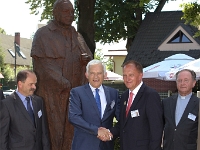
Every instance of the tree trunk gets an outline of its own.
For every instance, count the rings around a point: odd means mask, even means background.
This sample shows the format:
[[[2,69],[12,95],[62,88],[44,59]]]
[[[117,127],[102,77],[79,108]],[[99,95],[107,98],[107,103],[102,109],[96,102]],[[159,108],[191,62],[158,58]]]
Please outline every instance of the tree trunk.
[[[142,22],[142,10],[139,8],[134,11],[136,12],[135,15],[134,20],[138,22],[137,28],[136,26],[134,29],[134,31],[135,35],[132,37],[127,38],[126,48],[128,52],[130,49],[136,34],[140,26]]]
[[[95,39],[94,19],[94,9],[96,0],[78,0],[77,2],[77,6],[79,13],[78,23],[77,27],[77,31],[82,34],[83,37],[93,55],[94,55],[95,49],[96,48],[94,39]]]
[[[161,12],[161,11],[163,8],[167,0],[160,0],[160,1],[157,7],[154,12]]]

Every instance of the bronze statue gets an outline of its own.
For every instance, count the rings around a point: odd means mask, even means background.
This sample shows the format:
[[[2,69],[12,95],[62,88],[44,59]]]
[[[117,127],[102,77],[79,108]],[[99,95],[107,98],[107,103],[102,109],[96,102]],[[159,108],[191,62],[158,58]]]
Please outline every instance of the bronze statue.
[[[70,150],[71,143],[73,134],[73,127],[69,124],[68,119],[68,113],[69,93],[72,88],[86,83],[87,81],[85,77],[85,67],[87,63],[92,59],[92,55],[82,36],[71,25],[74,19],[74,11],[73,6],[69,0],[57,0],[54,4],[53,9],[53,13],[54,19],[47,25],[37,30],[33,40],[31,54],[32,59],[33,57],[33,68],[36,73],[38,77],[37,89],[36,94],[42,97],[45,101],[50,132],[50,136],[52,145],[52,150]]]

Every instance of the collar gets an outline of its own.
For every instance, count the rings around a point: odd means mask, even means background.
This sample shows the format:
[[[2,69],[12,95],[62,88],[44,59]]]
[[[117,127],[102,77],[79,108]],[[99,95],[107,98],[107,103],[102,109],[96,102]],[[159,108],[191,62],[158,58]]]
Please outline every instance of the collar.
[[[90,89],[91,87],[92,92],[96,92],[95,91],[96,88],[92,87],[90,83],[89,82]],[[102,91],[103,90],[103,86],[101,85],[102,86],[98,87],[99,91]]]
[[[138,92],[143,83],[143,81],[141,81],[141,83],[132,91],[129,89],[129,93],[131,92],[133,92],[135,96]]]
[[[178,98],[181,99],[190,99],[191,95],[192,97],[192,91],[191,93],[185,96],[181,96],[178,92]]]
[[[22,101],[26,101],[25,98],[27,97],[22,94],[17,90],[16,91],[17,95],[19,96]]]

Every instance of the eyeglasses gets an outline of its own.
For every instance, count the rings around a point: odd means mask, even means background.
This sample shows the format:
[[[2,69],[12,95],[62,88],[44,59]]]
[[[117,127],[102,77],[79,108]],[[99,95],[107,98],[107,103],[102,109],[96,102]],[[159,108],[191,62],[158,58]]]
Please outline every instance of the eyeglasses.
[[[182,80],[176,80],[176,82],[180,84],[181,83],[189,83],[190,80],[186,79]]]

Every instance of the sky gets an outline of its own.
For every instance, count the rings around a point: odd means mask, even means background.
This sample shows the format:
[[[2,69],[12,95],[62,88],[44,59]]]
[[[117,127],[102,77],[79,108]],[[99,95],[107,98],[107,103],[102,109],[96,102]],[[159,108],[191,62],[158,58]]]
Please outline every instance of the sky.
[[[44,24],[47,22],[45,21],[40,22],[40,16],[38,15],[31,15],[30,12],[29,8],[30,4],[26,4],[24,3],[28,0],[1,0],[0,13],[0,27],[4,29],[8,35],[13,35],[14,37],[15,32],[20,32],[21,39],[22,38],[26,38],[30,39],[31,35],[36,32],[38,24]],[[166,3],[164,9],[163,7],[163,11],[181,10],[182,9],[178,6],[182,3],[184,3],[192,1],[192,0],[176,0]],[[120,41],[120,43],[118,43],[102,45],[98,43],[96,47],[101,50],[104,46],[109,47],[106,49],[125,49],[125,41]],[[76,26],[75,23],[74,21],[74,26]],[[73,3],[73,0],[70,1]]]

